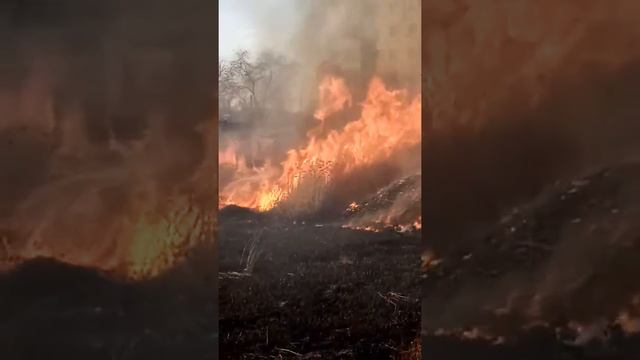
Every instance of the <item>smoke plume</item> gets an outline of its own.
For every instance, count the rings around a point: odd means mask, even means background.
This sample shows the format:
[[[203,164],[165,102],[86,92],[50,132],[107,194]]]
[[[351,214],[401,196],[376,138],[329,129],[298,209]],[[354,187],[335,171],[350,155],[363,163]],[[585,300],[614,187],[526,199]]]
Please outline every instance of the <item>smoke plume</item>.
[[[423,44],[425,111],[426,118],[424,160],[425,218],[428,244],[449,259],[462,257],[468,249],[480,249],[497,236],[495,232],[509,231],[511,224],[495,226],[514,206],[527,207],[539,193],[553,194],[551,198],[532,206],[535,210],[522,218],[526,223],[512,225],[544,229],[526,234],[532,239],[510,236],[502,247],[474,262],[480,250],[467,260],[479,269],[495,267],[491,280],[474,279],[450,291],[442,304],[432,298],[423,311],[427,326],[452,328],[482,323],[512,328],[536,320],[567,320],[595,321],[597,316],[612,317],[631,300],[637,289],[627,274],[635,267],[626,252],[637,248],[637,229],[631,220],[637,213],[637,205],[628,200],[637,198],[637,190],[631,183],[637,174],[627,169],[610,175],[624,185],[608,185],[622,193],[601,194],[596,184],[585,191],[590,205],[582,204],[566,213],[559,194],[550,190],[558,180],[563,184],[605,167],[617,168],[620,161],[637,161],[640,149],[635,135],[640,128],[640,114],[634,98],[640,88],[640,54],[637,47],[640,32],[633,23],[640,13],[640,7],[636,1],[599,2],[595,1],[542,2],[538,1],[475,1],[453,0],[423,2]],[[502,250],[527,239],[536,242],[552,241],[544,260],[520,269],[514,264],[517,253],[501,254]],[[611,217],[607,203],[613,201],[623,215]],[[587,182],[599,184],[604,181],[595,176]],[[446,307],[446,314],[435,314]],[[497,313],[510,313],[502,318]]]
[[[635,1],[618,1],[606,4],[595,1],[569,1],[561,3],[526,1],[474,1],[453,0],[441,2],[428,1],[423,4],[423,43],[425,111],[426,118],[424,167],[429,173],[423,185],[429,199],[426,219],[435,233],[451,236],[453,222],[467,224],[461,230],[477,231],[511,205],[527,199],[557,179],[583,172],[618,158],[632,156],[637,150],[636,141],[630,136],[638,130],[638,113],[632,97],[638,86],[638,51],[635,45],[640,38],[640,33],[632,24],[640,9]]]

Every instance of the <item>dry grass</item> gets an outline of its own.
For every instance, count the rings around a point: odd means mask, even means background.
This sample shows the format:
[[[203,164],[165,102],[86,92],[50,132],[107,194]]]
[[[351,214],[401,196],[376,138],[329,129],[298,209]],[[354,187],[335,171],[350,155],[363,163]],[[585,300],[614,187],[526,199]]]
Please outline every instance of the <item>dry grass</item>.
[[[241,264],[244,268],[243,271],[248,274],[252,273],[259,258],[262,254],[263,250],[261,244],[263,237],[264,233],[264,229],[262,229],[253,233],[253,234],[243,249],[243,253],[241,259]]]
[[[316,161],[306,162],[297,165],[295,174],[290,178],[286,194],[278,205],[281,210],[289,215],[293,215],[315,211],[322,205],[326,194],[331,184],[334,163],[320,160]]]

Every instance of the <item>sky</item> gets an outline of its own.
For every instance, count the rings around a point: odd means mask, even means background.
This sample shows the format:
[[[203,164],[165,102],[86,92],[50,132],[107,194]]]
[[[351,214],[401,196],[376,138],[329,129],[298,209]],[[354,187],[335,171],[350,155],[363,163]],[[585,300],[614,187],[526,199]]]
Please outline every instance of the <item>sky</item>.
[[[266,47],[272,48],[276,50],[284,51],[289,46],[291,33],[296,27],[302,16],[300,4],[303,2],[299,0],[219,0],[219,54],[221,58],[229,58],[238,49],[247,49],[254,53]]]

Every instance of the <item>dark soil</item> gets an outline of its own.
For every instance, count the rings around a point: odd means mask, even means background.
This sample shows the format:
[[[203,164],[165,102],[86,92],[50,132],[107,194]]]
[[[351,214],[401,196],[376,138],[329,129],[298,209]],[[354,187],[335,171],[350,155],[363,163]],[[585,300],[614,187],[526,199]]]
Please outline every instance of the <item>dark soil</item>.
[[[51,359],[107,360],[182,359],[217,359],[217,290],[211,266],[211,253],[205,256],[209,261],[201,267],[185,264],[155,279],[133,283],[125,283],[91,269],[80,268],[46,259],[38,259],[23,264],[0,278],[0,358],[10,360]]]
[[[419,267],[420,239],[414,235],[402,235],[392,232],[375,233],[345,229],[337,225],[295,222],[233,209],[223,210],[220,216],[220,313],[221,359],[391,359],[401,355],[418,336],[420,320],[420,278]],[[245,268],[242,258],[245,246],[253,241],[261,252],[250,275],[236,274]]]
[[[506,214],[495,228],[462,247],[452,247],[445,253],[437,254],[443,262],[428,267],[423,297],[423,352],[428,359],[609,359],[640,359],[640,338],[637,334],[623,330],[616,320],[622,310],[637,316],[638,309],[632,305],[634,298],[640,291],[637,275],[640,269],[640,227],[636,224],[640,210],[640,164],[622,164],[567,182],[559,182],[541,192],[538,197]],[[587,326],[600,321],[605,323],[604,337],[595,337],[581,346],[573,342],[582,333],[571,326],[572,322]],[[476,329],[479,336],[464,335],[464,330]]]

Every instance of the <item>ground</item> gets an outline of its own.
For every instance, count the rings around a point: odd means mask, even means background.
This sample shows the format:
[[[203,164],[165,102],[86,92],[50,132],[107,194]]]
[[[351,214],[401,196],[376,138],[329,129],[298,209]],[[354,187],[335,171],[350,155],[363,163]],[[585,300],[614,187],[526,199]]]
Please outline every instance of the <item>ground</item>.
[[[209,262],[195,266],[186,263],[159,277],[150,280],[135,282],[124,282],[92,269],[81,268],[46,259],[38,259],[28,262],[9,272],[0,275],[0,358],[11,360],[50,359],[134,360],[141,359],[179,359],[210,360],[217,359],[217,290],[213,273],[210,266],[212,257],[208,255],[197,261],[208,258]]]
[[[427,272],[423,297],[423,352],[428,359],[470,358],[481,359],[640,359],[640,344],[637,300],[640,289],[637,280],[640,251],[640,228],[637,224],[637,217],[640,213],[640,164],[626,163],[590,171],[587,175],[556,183],[543,190],[536,198],[510,210],[493,229],[460,247],[450,247],[447,252],[427,257],[423,265]],[[586,337],[591,332],[598,336]]]
[[[346,229],[337,224],[298,221],[256,214],[237,208],[226,208],[220,213],[220,339],[221,359],[301,359],[391,359],[406,356],[411,352],[411,344],[419,337],[420,311],[420,278],[419,257],[421,242],[418,236],[393,232],[369,232]],[[243,273],[246,267],[245,259],[252,242],[258,255],[250,274]]]

